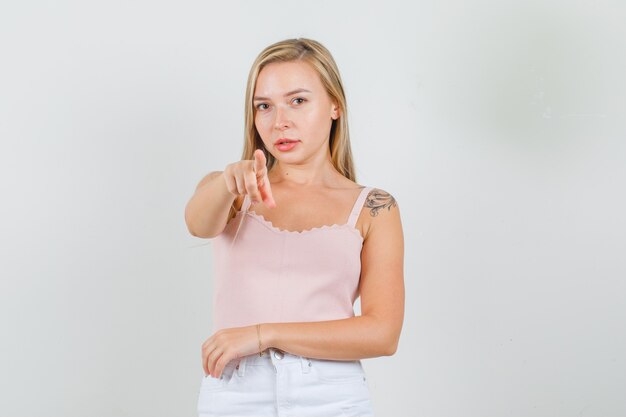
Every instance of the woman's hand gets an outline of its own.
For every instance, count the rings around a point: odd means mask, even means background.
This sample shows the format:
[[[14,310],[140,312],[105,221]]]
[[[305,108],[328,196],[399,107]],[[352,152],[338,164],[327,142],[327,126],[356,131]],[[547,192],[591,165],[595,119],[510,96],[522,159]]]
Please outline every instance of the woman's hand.
[[[256,149],[254,153],[254,160],[243,160],[227,165],[224,171],[224,175],[228,190],[231,194],[238,195],[249,195],[252,203],[257,203],[262,200],[268,207],[272,208],[277,207],[271,192],[270,183],[267,174],[266,159],[262,149]]]
[[[210,374],[214,377],[220,377],[225,367],[231,360],[259,352],[258,338],[256,324],[252,326],[238,327],[219,330],[206,340],[202,345],[202,362],[205,374],[206,375]]]

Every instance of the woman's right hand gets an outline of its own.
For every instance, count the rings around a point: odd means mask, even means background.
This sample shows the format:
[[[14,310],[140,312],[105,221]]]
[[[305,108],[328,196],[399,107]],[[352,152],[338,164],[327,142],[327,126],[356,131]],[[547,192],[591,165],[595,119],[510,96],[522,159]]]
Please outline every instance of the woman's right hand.
[[[243,160],[227,165],[224,171],[224,175],[228,190],[232,194],[236,196],[248,194],[252,203],[257,203],[262,200],[268,207],[272,208],[277,207],[271,192],[270,183],[267,174],[266,159],[262,149],[255,149],[253,160]]]

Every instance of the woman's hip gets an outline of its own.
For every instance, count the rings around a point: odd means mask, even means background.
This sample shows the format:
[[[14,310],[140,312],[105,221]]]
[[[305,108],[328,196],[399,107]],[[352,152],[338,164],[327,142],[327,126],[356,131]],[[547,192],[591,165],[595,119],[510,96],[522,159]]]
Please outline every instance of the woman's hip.
[[[277,416],[280,409],[280,416],[291,415],[300,417],[327,416],[373,416],[367,377],[359,360],[343,361],[309,358],[291,354],[274,348],[270,348],[264,351],[264,355],[255,354],[233,360],[227,364],[220,378],[215,378],[209,375],[202,379],[198,401],[198,414],[203,417],[214,416]]]

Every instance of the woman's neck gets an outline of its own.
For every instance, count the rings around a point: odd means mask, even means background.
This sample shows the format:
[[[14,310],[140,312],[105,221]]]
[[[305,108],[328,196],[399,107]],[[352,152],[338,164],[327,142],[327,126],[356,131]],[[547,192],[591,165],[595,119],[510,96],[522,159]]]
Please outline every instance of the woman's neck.
[[[329,160],[318,166],[310,164],[282,164],[278,161],[268,174],[271,184],[274,183],[286,186],[303,187],[308,187],[323,186],[332,183],[336,180],[336,174],[340,175]]]

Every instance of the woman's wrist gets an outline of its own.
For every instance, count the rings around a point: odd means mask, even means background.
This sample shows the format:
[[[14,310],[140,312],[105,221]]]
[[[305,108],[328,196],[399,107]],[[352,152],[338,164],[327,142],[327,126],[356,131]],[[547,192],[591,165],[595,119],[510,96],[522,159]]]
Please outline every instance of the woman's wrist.
[[[259,332],[260,345],[259,349],[264,350],[271,347],[275,347],[274,331],[275,331],[274,327],[272,323],[261,323],[257,325]]]

